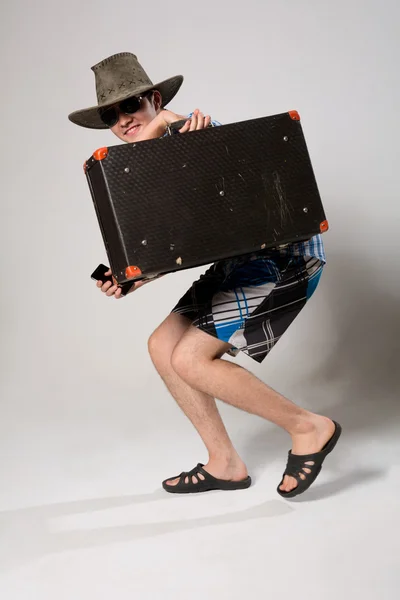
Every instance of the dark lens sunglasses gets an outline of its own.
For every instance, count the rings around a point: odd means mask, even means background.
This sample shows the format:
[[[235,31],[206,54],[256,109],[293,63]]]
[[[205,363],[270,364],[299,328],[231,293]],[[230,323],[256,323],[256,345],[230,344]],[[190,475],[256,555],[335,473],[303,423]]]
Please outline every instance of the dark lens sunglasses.
[[[100,109],[100,117],[104,124],[110,128],[114,126],[118,122],[120,113],[126,114],[130,115],[135,113],[141,108],[141,104],[144,98],[148,96],[152,92],[149,92],[140,96],[133,96],[126,99],[122,101],[117,105],[104,109]]]

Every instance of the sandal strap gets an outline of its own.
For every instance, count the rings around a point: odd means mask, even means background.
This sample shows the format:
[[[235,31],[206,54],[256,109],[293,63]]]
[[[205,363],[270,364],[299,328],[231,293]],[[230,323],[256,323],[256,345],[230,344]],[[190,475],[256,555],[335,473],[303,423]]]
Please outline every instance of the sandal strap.
[[[202,466],[200,463],[195,467],[187,474],[191,475],[195,475],[196,476],[200,471]]]
[[[320,452],[306,455],[300,455],[294,454],[290,451],[289,450],[288,456],[288,460],[297,460],[302,462],[306,462],[311,461],[317,462],[322,459],[324,453]]]
[[[298,482],[300,481],[305,481],[299,476],[301,471],[306,477],[311,475],[312,471],[318,468],[320,462],[316,460],[319,453],[312,454],[306,455],[296,455],[289,452],[288,459],[284,475],[285,474],[295,478]],[[306,472],[307,468],[310,472]],[[314,463],[312,464],[306,464],[308,463]]]
[[[179,476],[179,481],[177,485],[178,486],[185,486],[190,485],[195,486],[201,480],[198,476],[199,473],[206,474],[206,472],[202,470],[203,465],[200,463],[190,471],[186,472],[182,472]],[[192,478],[193,476],[197,477],[198,481],[197,483],[194,483]],[[188,478],[188,483],[185,482],[186,478]]]

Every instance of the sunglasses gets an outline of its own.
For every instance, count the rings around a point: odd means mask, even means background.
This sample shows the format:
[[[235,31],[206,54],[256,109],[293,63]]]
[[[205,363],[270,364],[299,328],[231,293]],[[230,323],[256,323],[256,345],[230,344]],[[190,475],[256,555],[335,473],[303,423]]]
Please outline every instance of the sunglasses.
[[[102,121],[107,127],[112,127],[118,123],[120,113],[126,114],[130,115],[136,113],[141,107],[142,102],[144,98],[151,94],[151,91],[141,96],[133,96],[126,99],[122,101],[117,105],[104,109],[100,109],[99,113]]]

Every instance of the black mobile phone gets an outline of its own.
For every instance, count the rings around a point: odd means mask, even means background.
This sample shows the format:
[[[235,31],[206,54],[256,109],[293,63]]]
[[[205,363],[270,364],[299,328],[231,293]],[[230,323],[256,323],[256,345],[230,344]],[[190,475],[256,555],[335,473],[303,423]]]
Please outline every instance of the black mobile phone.
[[[111,275],[106,276],[105,274],[109,269],[110,268],[104,265],[105,264],[100,264],[91,275],[91,277],[93,280],[105,282],[109,281],[113,283],[113,279]]]
[[[110,268],[104,265],[105,264],[100,264],[91,275],[92,280],[100,281],[104,283],[110,281],[113,285],[114,281],[112,275],[104,275]],[[124,296],[134,287],[135,283],[130,282],[126,282],[126,283],[118,286],[121,290],[121,295]]]

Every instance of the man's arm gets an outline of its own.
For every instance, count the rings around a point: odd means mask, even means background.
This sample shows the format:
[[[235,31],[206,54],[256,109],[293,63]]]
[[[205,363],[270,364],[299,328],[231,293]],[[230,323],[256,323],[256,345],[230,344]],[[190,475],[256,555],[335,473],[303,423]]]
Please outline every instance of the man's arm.
[[[188,118],[168,110],[162,110],[143,130],[134,141],[138,141],[138,142],[162,137],[166,132],[168,126],[177,121],[185,120],[186,121],[184,125],[179,131],[181,133],[185,133],[191,131],[203,129],[207,127],[211,124],[211,118],[209,115],[205,116],[197,108]]]
[[[172,123],[181,120],[186,120],[186,117],[172,112],[173,111],[162,110],[143,130],[134,140],[138,142],[157,138],[161,137],[165,134],[167,127]],[[185,124],[185,128],[191,125],[189,119]]]

